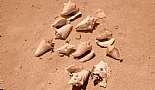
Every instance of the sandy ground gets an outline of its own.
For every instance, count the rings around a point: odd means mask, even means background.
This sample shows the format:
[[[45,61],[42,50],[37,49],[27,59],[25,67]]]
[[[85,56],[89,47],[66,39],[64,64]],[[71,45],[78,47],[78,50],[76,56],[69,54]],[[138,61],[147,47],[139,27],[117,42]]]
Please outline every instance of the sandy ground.
[[[89,81],[86,90],[151,90],[155,90],[155,37],[155,0],[74,0],[79,6],[82,13],[82,17],[72,22],[73,25],[75,25],[84,18],[88,15],[93,15],[94,10],[99,8],[104,10],[107,16],[106,20],[99,25],[92,33],[81,33],[82,37],[80,41],[90,40],[96,53],[96,57],[91,60],[87,62],[82,64],[84,68],[90,69],[101,60],[105,61],[111,66],[112,70],[111,76],[108,82],[108,86],[104,89],[99,87],[94,87],[91,78]],[[54,34],[50,27],[55,18],[61,11],[63,7],[64,0],[0,0],[0,62],[0,88],[6,90],[72,90],[71,86],[67,84],[69,77],[65,72],[65,68],[70,65],[78,62],[71,57],[60,57],[54,53],[47,53],[39,58],[32,56],[37,47],[41,39],[46,38],[52,38]],[[105,56],[106,49],[98,47],[95,43],[95,36],[101,32],[105,27],[112,31],[114,36],[116,39],[115,45],[120,49],[121,56],[124,58],[124,62],[121,63],[115,60]],[[77,31],[73,30],[68,38],[76,45],[81,42],[75,39],[76,32]],[[58,40],[56,43],[55,48],[59,47],[64,44],[64,41]],[[115,29],[115,25],[119,27],[118,29]]]

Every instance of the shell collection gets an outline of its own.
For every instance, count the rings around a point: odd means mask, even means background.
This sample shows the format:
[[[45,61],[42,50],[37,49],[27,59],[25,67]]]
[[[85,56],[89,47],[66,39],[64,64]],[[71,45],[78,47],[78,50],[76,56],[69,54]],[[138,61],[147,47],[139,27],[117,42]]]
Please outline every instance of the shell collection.
[[[49,51],[57,52],[59,56],[70,56],[70,55],[75,58],[78,58],[78,62],[83,63],[92,59],[93,59],[96,54],[90,41],[81,41],[81,42],[77,47],[67,42],[62,46],[56,49],[54,49],[54,44],[53,39],[57,39],[66,40],[67,38],[74,28],[74,27],[71,23],[71,21],[75,20],[78,16],[82,15],[82,14],[76,4],[70,0],[67,1],[69,2],[65,3],[64,2],[64,7],[61,13],[60,14],[56,19],[52,25],[51,23],[51,28],[54,29],[55,35],[52,40],[45,40],[43,39],[40,43],[34,54],[34,56],[38,57]],[[84,69],[75,65],[72,65],[68,67],[65,69],[68,74],[69,74],[70,78],[69,82],[68,83],[74,86],[79,87],[83,86],[85,82],[89,79],[89,76],[91,76],[93,80],[94,84],[94,85],[98,85],[105,88],[107,87],[107,83],[110,76],[111,69],[110,68],[106,62],[100,61],[100,62],[92,67],[91,71],[87,70]],[[107,49],[106,56],[112,57],[112,58],[121,61],[119,62],[123,61],[123,60],[120,55],[118,48],[117,49],[114,45],[115,39],[112,35],[112,32],[108,30],[106,30],[103,32],[96,36],[96,40],[95,41],[98,46],[102,47]],[[76,32],[92,32],[96,24],[97,20],[102,19],[105,17],[106,17],[104,12],[100,9],[96,11],[96,16],[88,16],[80,22],[75,27]],[[81,38],[81,34],[80,34],[75,38],[78,40],[82,39]]]

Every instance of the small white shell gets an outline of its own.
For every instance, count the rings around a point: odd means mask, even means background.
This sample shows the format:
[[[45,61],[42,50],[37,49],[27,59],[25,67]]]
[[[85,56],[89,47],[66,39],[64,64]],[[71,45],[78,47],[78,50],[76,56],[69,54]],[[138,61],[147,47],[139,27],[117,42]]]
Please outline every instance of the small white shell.
[[[80,57],[81,56],[88,51],[92,49],[92,44],[91,46],[90,41],[86,41],[88,42],[81,42],[81,45],[80,43],[76,50],[72,55],[74,58]]]
[[[106,41],[102,41],[102,42],[98,40],[96,40],[97,45],[103,47],[107,47],[113,45],[114,41],[115,43],[115,38],[111,38],[111,39]]]
[[[91,59],[95,54],[94,50],[91,50],[91,52],[79,60],[81,62],[85,62]]]
[[[34,54],[34,56],[38,57],[45,53],[46,52],[51,49],[53,49],[54,45],[55,44],[51,41],[53,40],[45,40],[43,39],[40,43]]]
[[[69,56],[71,53],[72,52],[75,50],[74,46],[68,43],[67,43],[61,47],[57,49],[56,48],[56,53],[57,51],[60,55],[61,54]]]
[[[91,76],[92,76],[94,83],[94,84],[98,84],[102,87],[106,87],[107,85],[107,81],[110,76],[110,71],[111,73],[110,67],[107,65],[108,64],[102,61],[100,61],[96,66],[95,64],[92,70]]]
[[[114,47],[114,45],[110,46],[108,46],[107,51],[107,56],[108,56],[120,61],[121,63],[123,60],[120,55],[118,48]]]
[[[59,39],[66,39],[70,33],[73,27],[71,24],[68,24],[58,29],[56,29],[55,34],[56,37],[54,38]]]
[[[64,2],[64,7],[62,13],[61,11],[61,16],[66,16],[70,14],[78,11],[78,9],[75,3],[74,3],[70,0],[67,1],[69,2],[65,3]]]
[[[77,32],[78,31],[92,31],[94,27],[96,22],[96,18],[95,18],[92,16],[87,16],[87,17],[78,24],[77,24],[75,28]]]
[[[87,80],[89,77],[90,72],[86,70],[81,70],[81,71],[76,73],[72,73],[71,79],[70,79],[68,83],[74,86],[75,86],[79,87],[84,85],[84,84]]]
[[[54,28],[60,27],[66,24],[67,22],[67,20],[66,19],[62,17],[58,17],[51,26],[52,27],[56,27]]]

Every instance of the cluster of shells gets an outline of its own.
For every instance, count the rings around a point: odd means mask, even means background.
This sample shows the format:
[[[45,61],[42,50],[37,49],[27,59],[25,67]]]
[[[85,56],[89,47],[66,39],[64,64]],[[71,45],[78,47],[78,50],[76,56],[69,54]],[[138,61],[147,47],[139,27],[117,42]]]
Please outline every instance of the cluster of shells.
[[[39,45],[34,54],[34,56],[38,57],[44,54],[49,51],[56,52],[61,56],[61,57],[65,55],[68,56],[72,55],[74,58],[78,58],[82,56],[83,57],[79,59],[79,62],[83,63],[87,61],[92,59],[94,57],[95,53],[90,42],[90,41],[81,42],[77,47],[76,47],[68,42],[67,42],[62,46],[60,48],[54,49],[54,45],[53,40],[61,39],[62,40],[66,40],[73,28],[73,25],[70,23],[74,20],[78,18],[82,14],[76,4],[70,0],[68,2],[64,4],[64,7],[58,18],[57,18],[51,26],[52,30],[54,27],[55,33],[55,37],[52,38],[54,39],[48,40],[42,40]],[[98,64],[93,66],[91,71],[86,70],[75,65],[70,65],[70,66],[66,68],[66,71],[70,77],[70,79],[68,83],[74,86],[80,87],[84,85],[84,84],[89,78],[89,76],[91,76],[95,85],[97,84],[102,87],[106,87],[107,85],[107,81],[110,76],[110,72],[111,70],[107,63],[100,61]],[[112,32],[107,30],[102,33],[96,36],[96,41],[95,41],[98,46],[105,48],[107,48],[106,56],[108,56],[120,61],[122,61],[123,60],[120,55],[119,53],[119,49],[114,46],[115,39],[112,35]],[[93,31],[94,28],[96,24],[96,21],[105,17],[105,14],[101,10],[97,12],[96,16],[88,16],[76,25],[75,28],[77,32],[81,32]]]

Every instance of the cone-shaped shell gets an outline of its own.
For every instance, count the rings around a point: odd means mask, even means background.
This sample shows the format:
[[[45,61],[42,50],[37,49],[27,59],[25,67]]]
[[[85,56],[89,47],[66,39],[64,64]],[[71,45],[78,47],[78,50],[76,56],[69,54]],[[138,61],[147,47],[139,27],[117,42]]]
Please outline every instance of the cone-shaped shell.
[[[38,57],[39,56],[40,56],[46,52],[51,49],[53,49],[54,45],[54,42],[53,44],[51,39],[50,41],[48,40],[42,40],[39,45],[34,54],[34,56]]]
[[[75,28],[77,32],[78,31],[92,31],[94,27],[96,22],[96,18],[95,18],[92,16],[87,16],[87,17],[78,24],[77,24]]]
[[[90,72],[86,70],[81,70],[81,71],[76,73],[72,73],[72,76],[69,82],[68,83],[74,86],[75,86],[79,87],[84,85],[84,84],[87,80],[89,76]]]
[[[99,35],[97,37],[96,35],[96,40],[103,41],[104,40],[108,40],[112,38],[112,32],[107,30],[105,31]]]
[[[70,14],[78,11],[78,9],[75,3],[74,3],[70,0],[66,3],[64,3],[64,7],[61,13],[61,16],[66,16]]]
[[[110,67],[107,65],[108,64],[102,61],[100,61],[96,66],[95,64],[92,70],[92,74],[91,74],[94,81],[94,83],[98,84],[102,87],[106,87],[107,85],[107,81],[110,76]]]
[[[92,44],[91,46],[90,41],[86,41],[88,42],[81,42],[74,53],[71,55],[76,58],[81,56],[87,52],[88,51],[92,49]]]
[[[67,20],[66,19],[62,17],[58,17],[51,26],[56,28],[59,27],[60,27],[66,24],[67,22]]]
[[[97,45],[101,47],[107,47],[113,45],[114,41],[115,43],[115,38],[111,38],[111,39],[106,41],[102,41],[102,42],[98,40],[96,40]]]
[[[65,69],[67,73],[71,74],[74,73],[80,72],[82,69],[82,67],[78,65],[71,65],[69,66]]]
[[[68,56],[75,50],[74,46],[68,43],[67,43],[61,47],[57,49],[56,48],[56,52],[60,53],[58,54],[63,54]]]
[[[91,59],[95,54],[94,50],[90,50],[92,51],[84,57],[79,60],[81,62],[85,62]]]
[[[71,24],[68,24],[64,26],[58,29],[57,28],[55,33],[56,37],[54,38],[59,39],[66,39],[70,33],[73,27]]]
[[[120,55],[118,48],[117,48],[112,45],[113,46],[109,46],[107,49],[107,56],[111,57],[117,60],[120,60],[121,63],[123,60]]]

